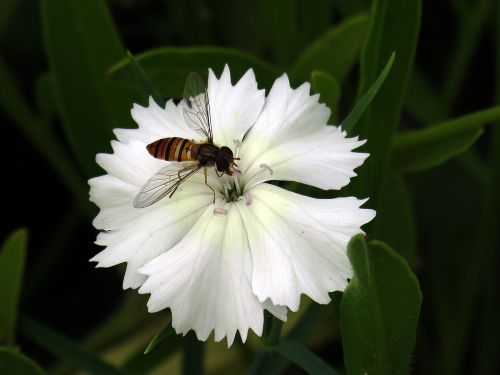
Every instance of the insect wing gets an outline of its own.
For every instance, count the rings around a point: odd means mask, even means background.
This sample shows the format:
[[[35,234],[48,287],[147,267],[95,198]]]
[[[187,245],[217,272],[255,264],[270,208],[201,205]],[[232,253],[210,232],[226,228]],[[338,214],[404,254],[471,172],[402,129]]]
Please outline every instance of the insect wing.
[[[188,77],[185,85],[182,103],[183,107],[183,114],[188,126],[199,134],[205,137],[209,143],[213,143],[213,137],[210,114],[210,110],[208,94],[206,87],[202,78],[199,74],[192,72]]]
[[[145,208],[157,202],[161,199],[168,195],[172,196],[182,182],[188,179],[192,175],[198,171],[201,167],[195,164],[185,167],[180,166],[177,164],[171,164],[161,169],[144,184],[134,201],[134,208]]]

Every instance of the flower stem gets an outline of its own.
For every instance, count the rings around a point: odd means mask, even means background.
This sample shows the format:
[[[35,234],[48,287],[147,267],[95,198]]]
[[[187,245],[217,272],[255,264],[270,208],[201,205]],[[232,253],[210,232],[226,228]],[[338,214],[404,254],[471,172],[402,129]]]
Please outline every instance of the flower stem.
[[[182,374],[185,375],[195,375],[203,373],[203,342],[199,341],[194,333],[190,332],[186,337],[186,342],[183,355]]]
[[[266,311],[265,313],[264,330],[262,338],[262,342],[263,342],[265,346],[272,346],[276,344],[280,341],[280,337],[282,325],[282,321],[278,319],[274,316]]]

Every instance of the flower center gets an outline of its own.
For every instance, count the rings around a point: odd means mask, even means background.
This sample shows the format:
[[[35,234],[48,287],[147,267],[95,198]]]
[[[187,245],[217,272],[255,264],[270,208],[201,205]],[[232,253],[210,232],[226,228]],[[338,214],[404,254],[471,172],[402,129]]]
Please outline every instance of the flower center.
[[[244,189],[240,184],[240,180],[241,172],[237,171],[232,171],[233,173],[231,176],[225,175],[221,177],[223,179],[222,184],[223,189],[222,193],[224,197],[226,202],[236,202],[244,197],[246,205],[249,206],[253,204],[253,197],[250,191],[243,193]],[[272,168],[268,164],[262,163],[258,166],[261,168],[261,174],[266,172],[272,175],[274,173]],[[242,142],[237,139],[234,140],[235,148],[234,157],[239,159],[239,154]],[[224,215],[224,212],[216,208],[214,210],[214,214],[219,215]]]

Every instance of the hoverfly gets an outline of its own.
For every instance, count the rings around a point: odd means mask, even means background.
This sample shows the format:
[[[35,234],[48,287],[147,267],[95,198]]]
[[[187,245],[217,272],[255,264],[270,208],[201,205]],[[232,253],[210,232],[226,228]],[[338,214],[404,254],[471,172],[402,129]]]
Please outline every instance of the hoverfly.
[[[170,164],[161,169],[144,184],[135,199],[134,208],[142,208],[150,206],[166,196],[172,197],[180,185],[202,168],[204,169],[205,183],[213,192],[213,203],[215,203],[215,190],[207,183],[207,168],[213,166],[217,176],[221,177],[225,174],[232,176],[234,172],[238,172],[235,161],[240,159],[234,157],[231,149],[226,146],[219,147],[213,143],[213,137],[208,93],[203,80],[199,74],[192,72],[188,77],[185,85],[182,103],[184,119],[189,127],[205,138],[204,143],[198,143],[194,141],[178,137],[163,138],[147,145],[147,150],[153,157],[163,160],[178,162],[192,162],[187,166],[177,163]]]

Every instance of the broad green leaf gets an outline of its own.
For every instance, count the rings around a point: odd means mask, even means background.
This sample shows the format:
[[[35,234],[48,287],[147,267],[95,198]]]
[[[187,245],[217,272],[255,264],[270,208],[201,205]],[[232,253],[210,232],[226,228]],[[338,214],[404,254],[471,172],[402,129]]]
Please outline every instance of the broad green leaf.
[[[374,0],[371,14],[369,27],[362,51],[360,65],[360,84],[359,93],[360,97],[369,90],[392,53],[395,52],[396,58],[390,74],[383,86],[354,128],[351,134],[358,134],[364,139],[368,139],[365,149],[370,155],[363,167],[359,172],[359,177],[356,181],[357,193],[363,196],[369,195],[375,207],[377,207],[377,197],[386,176],[390,158],[390,148],[398,123],[408,81],[413,63],[420,24],[421,6],[421,0]]]
[[[387,180],[381,192],[379,207],[377,211],[377,220],[375,221],[371,235],[376,238],[384,238],[384,241],[406,259],[411,264],[416,263],[416,227],[413,208],[409,193],[407,190],[403,180],[400,176],[392,175]]]
[[[259,0],[257,2],[262,20],[262,26],[266,31],[267,39],[270,44],[270,50],[277,64],[281,66],[288,66],[289,62],[292,61],[297,50],[300,46],[298,44],[299,34],[297,18],[298,8],[297,0],[275,0],[271,1],[265,0]]]
[[[392,53],[388,61],[378,77],[368,91],[359,99],[354,108],[344,120],[342,123],[342,127],[348,134],[352,134],[352,130],[360,118],[363,114],[370,103],[376,95],[386,78],[392,66],[394,59],[395,55],[396,54]]]
[[[21,317],[19,328],[25,336],[26,336],[42,348],[46,350],[62,361],[73,366],[75,368],[92,374],[101,375],[114,375],[125,374],[125,372],[118,369],[107,363],[90,353],[86,351],[77,344],[68,338],[37,322],[25,317]]]
[[[350,0],[348,1],[335,1],[335,10],[344,18],[352,15],[357,14],[368,9],[369,9],[369,0]]]
[[[32,360],[26,356],[12,349],[0,347],[0,374],[11,375],[44,375],[45,373],[39,365]]]
[[[42,0],[41,5],[44,42],[52,78],[54,94],[70,145],[89,176],[97,174],[99,170],[94,160],[97,153],[109,150],[113,127],[125,127],[132,124],[130,112],[134,97],[132,92],[116,86],[107,80],[105,74],[109,67],[126,56],[114,28],[104,2],[99,0]]]
[[[422,298],[418,281],[403,258],[382,242],[374,241],[367,246],[363,235],[354,236],[348,246],[348,255],[354,270],[354,275],[346,289],[340,305],[341,318],[341,329],[345,363],[348,375],[369,374],[408,374],[411,355],[414,346],[420,305]]]
[[[206,77],[209,68],[213,69],[217,74],[221,73],[225,64],[229,65],[233,82],[244,74],[248,69],[253,68],[259,87],[270,88],[272,83],[279,73],[275,68],[251,55],[235,50],[223,48],[202,47],[198,48],[164,48],[151,50],[136,56],[136,60],[142,67],[154,86],[164,98],[181,98],[186,79],[190,72],[196,71]],[[128,60],[123,60],[112,68],[109,73],[114,81],[125,87],[136,87],[136,83]]]
[[[14,335],[17,318],[18,304],[24,270],[26,254],[27,240],[28,235],[26,229],[19,229],[8,237],[4,243],[0,251],[0,344],[13,345],[14,341]]]
[[[359,54],[366,31],[368,19],[366,15],[357,15],[346,20],[329,31],[306,49],[301,55],[290,71],[290,75],[291,79],[294,84],[300,84],[309,79],[311,72],[315,70],[319,70],[327,73],[332,76],[341,84],[356,62]]]
[[[168,322],[165,326],[159,333],[155,335],[148,345],[144,352],[144,354],[148,354],[149,353],[158,345],[164,340],[176,334],[175,331],[172,326],[171,322]]]
[[[283,341],[280,343],[269,348],[271,350],[285,357],[306,371],[309,375],[337,375],[338,373],[325,363],[321,358],[317,356],[304,346],[296,342]]]
[[[498,106],[470,114],[419,130],[406,132],[399,135],[395,138],[392,159],[393,168],[398,171],[409,172],[414,172],[423,170],[440,164],[454,156],[466,150],[472,145],[482,132],[482,126],[488,123],[500,120],[500,106]]]
[[[128,59],[135,77],[137,85],[147,100],[151,96],[160,107],[164,107],[165,102],[159,95],[151,82],[149,78],[144,71],[133,55],[129,52],[127,52]]]
[[[332,21],[331,20],[333,3],[329,0],[319,0],[309,1],[299,0],[297,3],[298,21],[300,29],[298,41],[297,45],[300,51],[302,50],[312,42],[325,33],[331,25]]]
[[[311,79],[312,89],[313,93],[320,93],[320,101],[325,103],[332,111],[329,123],[336,123],[338,119],[338,104],[341,95],[341,91],[337,80],[327,73],[319,71],[313,71],[311,75]]]

